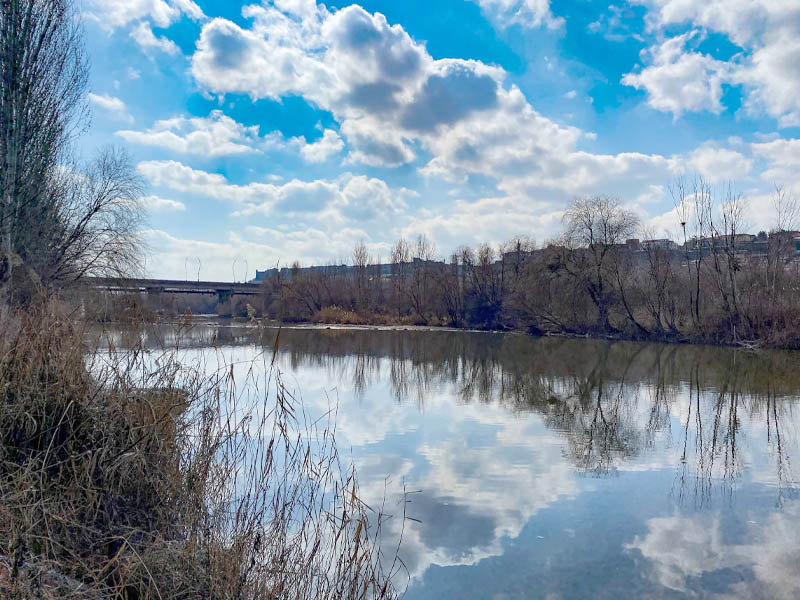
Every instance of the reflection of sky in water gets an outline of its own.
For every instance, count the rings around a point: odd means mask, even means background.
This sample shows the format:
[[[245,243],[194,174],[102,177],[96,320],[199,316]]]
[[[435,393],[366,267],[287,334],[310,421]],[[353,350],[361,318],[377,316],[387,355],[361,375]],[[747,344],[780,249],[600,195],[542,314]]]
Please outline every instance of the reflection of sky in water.
[[[767,352],[755,357],[725,349],[606,343],[584,340],[535,340],[526,337],[476,333],[283,330],[278,361],[286,383],[301,396],[310,413],[321,414],[338,402],[337,437],[342,453],[353,458],[358,468],[362,498],[371,505],[385,505],[397,517],[386,522],[384,538],[388,550],[401,529],[399,491],[412,491],[406,514],[422,522],[405,521],[401,554],[413,577],[406,598],[800,598],[800,498],[790,462],[799,454],[796,354]],[[244,330],[225,339],[199,330],[184,357],[191,361],[238,363],[237,369],[250,369],[249,360],[263,348]],[[229,343],[210,360],[203,335],[213,335]],[[274,341],[274,332],[259,340],[267,347]],[[262,358],[255,370],[267,368]]]

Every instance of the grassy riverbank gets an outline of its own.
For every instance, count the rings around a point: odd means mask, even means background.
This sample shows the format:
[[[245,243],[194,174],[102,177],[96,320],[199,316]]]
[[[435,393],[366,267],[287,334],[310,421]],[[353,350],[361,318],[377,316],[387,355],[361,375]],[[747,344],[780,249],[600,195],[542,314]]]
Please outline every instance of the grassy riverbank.
[[[250,381],[236,381],[232,367],[207,374],[178,363],[174,351],[145,352],[137,346],[96,353],[84,346],[84,329],[72,317],[50,303],[4,317],[0,348],[0,594],[3,598],[64,597],[103,598],[394,598],[396,593],[379,559],[375,533],[381,519],[360,502],[355,472],[340,461],[330,427],[308,425],[301,405],[282,386],[279,374],[264,357],[268,389],[253,387]]]

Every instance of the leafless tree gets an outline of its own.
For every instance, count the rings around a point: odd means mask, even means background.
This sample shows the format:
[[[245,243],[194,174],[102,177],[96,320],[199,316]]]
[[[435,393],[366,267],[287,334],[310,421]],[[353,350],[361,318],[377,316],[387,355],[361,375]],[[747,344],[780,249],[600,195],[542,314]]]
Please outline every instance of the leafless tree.
[[[665,335],[665,327],[672,336],[679,333],[676,323],[678,311],[678,305],[682,303],[677,295],[680,286],[676,280],[677,274],[677,265],[673,267],[669,249],[649,244],[644,247],[644,252],[647,260],[644,269],[635,269],[635,275],[639,280],[638,286],[641,290],[642,303],[649,314],[655,333],[661,336]],[[655,237],[654,232],[645,228],[642,232],[645,239],[651,239]]]
[[[420,316],[425,318],[429,305],[430,289],[432,282],[433,269],[430,263],[434,260],[436,253],[435,245],[424,234],[420,234],[415,241],[413,248],[413,258],[409,291],[409,297],[413,310]]]
[[[404,299],[407,293],[407,284],[409,265],[411,258],[409,247],[407,242],[401,238],[393,245],[390,255],[392,291],[394,306],[397,316],[401,316],[404,306]]]
[[[709,254],[711,249],[712,237],[710,230],[710,222],[713,205],[713,197],[710,184],[699,174],[695,174],[692,178],[680,177],[670,184],[670,191],[676,206],[683,232],[687,271],[689,278],[694,278],[694,284],[689,292],[689,304],[695,327],[699,327],[701,320],[701,293],[703,258]],[[695,228],[690,239],[687,235],[687,227],[693,224]]]
[[[364,310],[368,308],[369,297],[368,290],[368,280],[369,253],[363,239],[354,246],[352,257],[355,299],[356,308],[360,310]]]
[[[737,247],[739,243],[739,235],[743,229],[745,209],[745,202],[741,194],[733,189],[733,185],[729,183],[723,187],[718,201],[721,218],[715,220],[713,210],[708,210],[709,228],[711,235],[713,278],[722,301],[723,307],[728,318],[731,331],[736,338],[736,328],[739,324],[741,313],[739,305],[739,299],[737,275],[740,269],[740,258],[737,254]]]
[[[570,275],[580,281],[597,309],[598,314],[596,328],[603,332],[609,332],[613,329],[610,320],[610,311],[615,302],[616,290],[613,276],[615,263],[619,258],[620,245],[633,234],[638,224],[638,219],[634,213],[622,207],[616,199],[608,196],[601,195],[575,199],[565,212],[564,217],[566,228],[564,239],[565,252],[563,266]]]
[[[141,215],[136,199],[139,194],[139,182],[127,157],[119,151],[105,150],[89,167],[79,168],[70,155],[74,139],[88,126],[88,113],[85,101],[88,67],[83,48],[82,30],[71,0],[0,0],[0,247],[0,286],[7,287],[12,280],[12,291],[17,292],[21,284],[55,286],[71,282],[86,274],[128,271],[137,264],[135,253],[139,246],[135,237]]]
[[[773,302],[777,292],[778,282],[784,270],[784,264],[794,251],[793,242],[793,231],[797,226],[800,215],[800,206],[795,196],[783,186],[776,185],[773,197],[773,206],[775,221],[771,231],[767,263],[768,285]]]

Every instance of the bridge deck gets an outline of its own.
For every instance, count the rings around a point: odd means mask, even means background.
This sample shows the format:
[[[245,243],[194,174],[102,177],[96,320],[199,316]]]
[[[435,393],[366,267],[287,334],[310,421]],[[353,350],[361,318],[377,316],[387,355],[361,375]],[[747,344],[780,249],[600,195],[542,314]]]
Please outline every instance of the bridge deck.
[[[107,278],[94,277],[87,279],[88,285],[94,288],[112,291],[155,291],[167,293],[212,294],[227,292],[236,295],[256,295],[260,293],[260,284],[250,283],[240,283],[205,281],[192,281],[153,279],[141,279]]]

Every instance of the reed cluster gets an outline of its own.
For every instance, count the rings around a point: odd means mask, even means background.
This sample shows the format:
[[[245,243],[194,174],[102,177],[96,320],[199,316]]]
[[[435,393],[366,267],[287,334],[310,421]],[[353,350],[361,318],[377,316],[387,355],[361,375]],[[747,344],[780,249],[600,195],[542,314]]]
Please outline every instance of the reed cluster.
[[[209,373],[202,365],[184,365],[178,347],[146,352],[140,343],[100,351],[86,345],[87,331],[52,301],[5,316],[0,341],[0,595],[4,598],[109,598],[144,599],[213,598],[394,598],[398,594],[392,582],[401,565],[397,556],[382,557],[378,540],[383,516],[360,501],[355,471],[340,460],[335,441],[335,410],[321,419],[312,419],[282,383],[270,351],[259,357],[263,368],[248,368],[243,382],[231,364]]]

